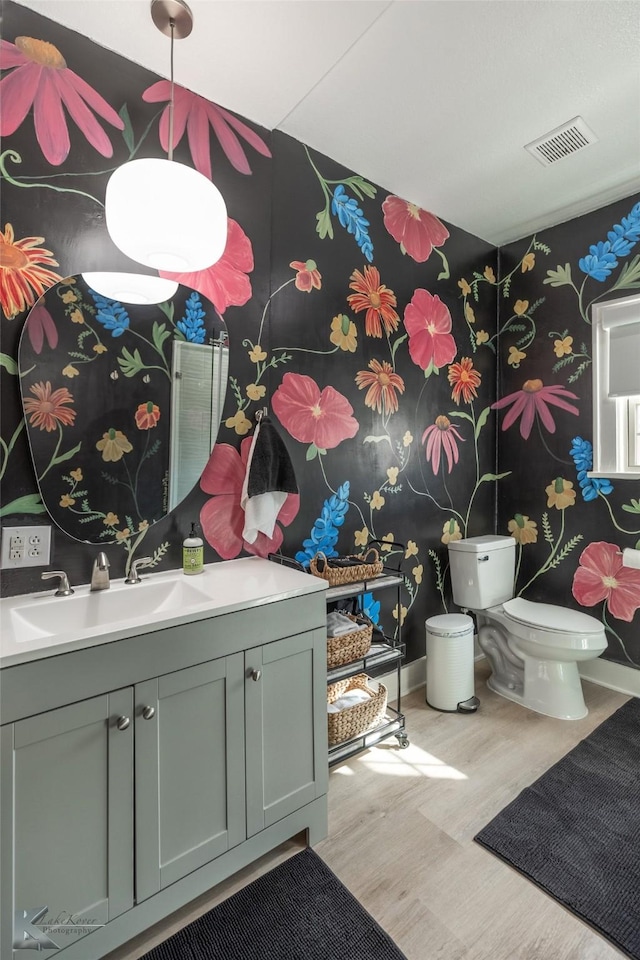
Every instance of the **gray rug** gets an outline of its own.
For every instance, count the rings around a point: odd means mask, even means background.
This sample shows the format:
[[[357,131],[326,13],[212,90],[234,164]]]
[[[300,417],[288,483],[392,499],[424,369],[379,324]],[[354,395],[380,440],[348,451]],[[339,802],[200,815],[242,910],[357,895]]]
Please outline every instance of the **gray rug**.
[[[474,839],[518,870],[595,929],[629,957],[640,960],[640,700],[635,698],[629,701],[505,808]]]
[[[143,960],[406,960],[405,956],[319,857],[310,849],[306,849],[259,878],[146,954]]]

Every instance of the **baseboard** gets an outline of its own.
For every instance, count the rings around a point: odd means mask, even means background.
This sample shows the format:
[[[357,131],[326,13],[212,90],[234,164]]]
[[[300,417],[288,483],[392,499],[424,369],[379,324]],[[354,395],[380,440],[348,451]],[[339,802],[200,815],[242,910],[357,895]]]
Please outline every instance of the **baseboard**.
[[[581,678],[616,691],[640,698],[640,669],[599,658],[581,663],[579,669]]]

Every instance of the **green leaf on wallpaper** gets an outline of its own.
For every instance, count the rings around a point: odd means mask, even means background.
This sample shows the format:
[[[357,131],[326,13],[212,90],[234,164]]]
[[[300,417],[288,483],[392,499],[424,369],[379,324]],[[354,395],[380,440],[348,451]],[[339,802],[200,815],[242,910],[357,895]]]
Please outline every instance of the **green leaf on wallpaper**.
[[[625,263],[620,275],[611,289],[628,289],[640,287],[640,255],[636,255],[629,263]]]
[[[170,322],[173,322],[173,320],[175,309],[175,304],[171,301],[166,301],[158,304],[159,309],[162,311]]]
[[[317,457],[319,451],[315,444],[311,443],[307,449],[305,456],[306,461],[311,461]]]
[[[450,418],[454,417],[464,419],[472,423],[473,423],[472,417],[468,414],[462,411],[458,411],[454,410],[455,411],[449,411],[447,415]]]
[[[155,321],[152,328],[152,336],[153,342],[158,352],[163,353],[162,348],[165,341],[172,335],[164,323],[160,324],[156,321]]]
[[[359,175],[355,175],[344,180],[344,184],[349,186],[361,201],[366,196],[372,199],[375,198],[378,189],[373,185],[365,180]]]
[[[82,446],[82,442],[79,442],[77,445],[65,453],[59,455],[52,459],[51,465],[56,465],[66,461],[70,459],[78,453]]]
[[[501,473],[497,474],[490,473],[486,473],[481,476],[478,483],[500,480],[510,475],[511,471]]]
[[[122,347],[122,357],[117,358],[118,364],[124,376],[129,377],[133,377],[145,367],[138,349],[136,348],[132,354],[126,347]]]
[[[475,439],[478,439],[480,431],[483,428],[487,421],[491,410],[491,406],[487,406],[481,413],[478,418],[475,429]]]
[[[556,287],[569,284],[572,285],[571,267],[569,263],[566,263],[563,268],[560,264],[555,270],[547,270],[547,277],[543,280],[543,284],[547,284]]]
[[[424,375],[425,379],[429,378],[432,374],[439,375],[439,368],[434,365],[433,360],[431,360],[428,366],[424,371]]]
[[[18,371],[17,365],[14,359],[8,355],[0,352],[0,366],[4,367],[7,371],[9,373],[13,375],[17,375]]]
[[[134,135],[131,121],[126,103],[125,103],[119,111],[119,115],[124,124],[122,135],[131,156],[134,150]]]
[[[323,210],[316,214],[317,225],[316,226],[316,231],[321,239],[328,237],[333,240],[333,229],[328,204]]]
[[[0,518],[14,514],[42,514],[47,511],[38,493],[33,493],[16,499],[7,504],[3,505],[0,509]]]
[[[622,504],[622,509],[623,511],[635,514],[640,514],[640,501],[632,498],[630,504]]]
[[[388,442],[391,448],[393,449],[390,437],[386,435],[369,435],[364,438],[363,443],[379,443],[384,441]]]

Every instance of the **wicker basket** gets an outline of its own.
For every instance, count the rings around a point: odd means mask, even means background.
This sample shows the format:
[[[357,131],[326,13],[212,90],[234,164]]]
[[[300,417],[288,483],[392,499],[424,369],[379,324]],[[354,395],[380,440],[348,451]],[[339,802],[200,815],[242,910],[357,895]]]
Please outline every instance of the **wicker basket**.
[[[363,580],[371,579],[382,573],[383,563],[379,558],[378,551],[372,547],[363,555],[353,555],[337,559],[356,560],[360,562],[351,566],[341,567],[331,566],[331,562],[322,551],[318,551],[309,564],[310,571],[315,575],[326,580],[330,586],[339,586]]]
[[[328,741],[330,746],[360,735],[381,720],[385,713],[387,702],[387,689],[382,683],[378,683],[378,691],[369,685],[370,679],[366,674],[359,674],[327,686],[327,697],[328,703],[332,703],[349,690],[356,688],[360,688],[369,692],[371,696],[369,700],[344,709],[337,713],[328,713]]]
[[[327,665],[329,669],[363,658],[369,650],[371,645],[373,628],[372,623],[350,614],[345,615],[359,625],[361,629],[337,637],[327,637]]]

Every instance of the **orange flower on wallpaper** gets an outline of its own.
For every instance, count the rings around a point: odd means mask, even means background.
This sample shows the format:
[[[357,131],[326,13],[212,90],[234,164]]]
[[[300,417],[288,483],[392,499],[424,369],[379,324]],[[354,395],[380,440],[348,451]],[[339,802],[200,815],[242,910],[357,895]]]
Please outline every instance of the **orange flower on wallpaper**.
[[[133,451],[133,446],[124,434],[120,431],[114,428],[110,428],[96,444],[96,449],[102,453],[102,459],[106,462],[118,462],[126,453]]]
[[[369,408],[374,409],[379,413],[395,413],[398,409],[398,402],[396,391],[402,394],[405,388],[403,379],[394,371],[392,366],[386,360],[381,363],[375,359],[369,362],[370,371],[359,371],[354,379],[360,390],[369,387],[365,399],[365,403]]]
[[[304,262],[300,261],[293,261],[289,265],[292,269],[296,270],[295,285],[297,289],[303,292],[311,292],[312,289],[321,289],[321,275],[314,260],[310,259]]]
[[[0,230],[0,304],[6,319],[12,319],[19,313],[32,306],[45,290],[62,279],[59,275],[46,268],[59,265],[50,251],[39,246],[44,241],[44,237],[29,237],[16,241],[12,224],[6,223],[4,233]]]
[[[382,327],[387,335],[393,332],[397,329],[400,319],[395,309],[397,302],[394,292],[381,283],[380,274],[376,267],[364,265],[364,274],[356,269],[351,275],[350,289],[356,292],[346,297],[350,307],[357,313],[366,310],[365,323],[365,331],[368,336],[382,338]]]
[[[477,397],[477,393],[476,388],[481,384],[481,374],[474,368],[472,359],[464,356],[459,363],[455,363],[448,367],[448,377],[449,383],[453,386],[452,399],[459,405],[461,396],[465,403],[470,403],[472,399]]]
[[[160,418],[160,410],[158,406],[151,401],[148,401],[139,405],[135,414],[135,419],[137,427],[141,430],[148,430],[156,426]]]
[[[62,387],[52,391],[52,384],[48,381],[34,384],[29,388],[35,398],[27,397],[24,401],[24,410],[29,419],[30,425],[52,433],[58,426],[72,426],[77,413],[64,405],[75,402],[67,387]]]

